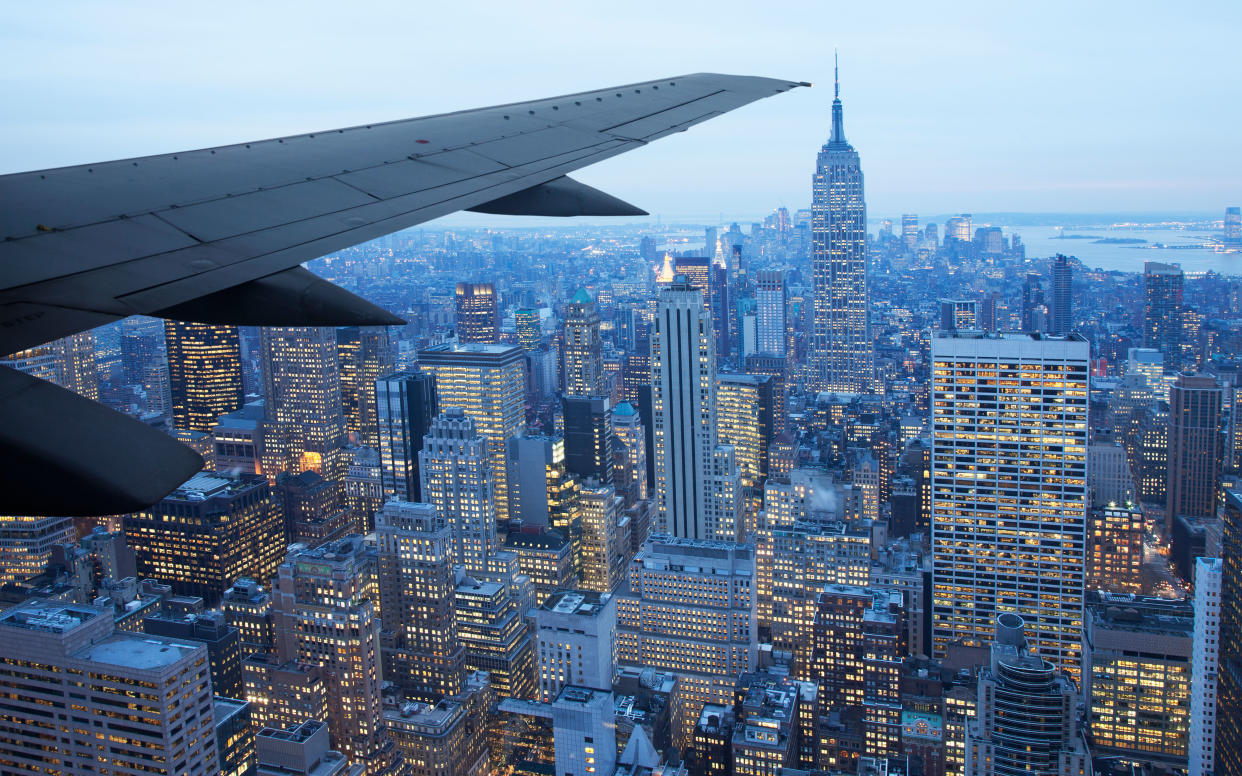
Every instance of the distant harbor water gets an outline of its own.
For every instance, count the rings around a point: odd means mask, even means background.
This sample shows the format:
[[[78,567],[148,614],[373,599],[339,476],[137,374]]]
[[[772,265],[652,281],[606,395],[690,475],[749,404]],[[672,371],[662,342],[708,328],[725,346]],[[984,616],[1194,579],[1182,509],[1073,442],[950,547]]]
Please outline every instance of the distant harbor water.
[[[1007,236],[1017,232],[1026,246],[1027,256],[1033,258],[1049,257],[1059,253],[1078,257],[1087,267],[1130,272],[1142,272],[1144,262],[1153,261],[1180,264],[1184,271],[1191,274],[1212,271],[1222,274],[1242,275],[1242,252],[1224,253],[1202,245],[1221,236],[1219,232],[1195,230],[1068,227],[1064,229],[1044,226],[1007,226],[1002,229]]]

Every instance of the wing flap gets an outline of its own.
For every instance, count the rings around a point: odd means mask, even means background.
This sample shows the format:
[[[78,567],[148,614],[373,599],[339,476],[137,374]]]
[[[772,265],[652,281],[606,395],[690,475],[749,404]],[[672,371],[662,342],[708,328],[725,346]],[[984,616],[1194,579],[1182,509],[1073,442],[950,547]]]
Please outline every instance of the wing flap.
[[[227,289],[202,296],[187,302],[154,311],[154,316],[201,323],[260,326],[340,326],[363,325],[403,325],[405,321],[354,294],[319,277],[305,268],[299,266]]]
[[[467,209],[472,212],[507,215],[570,217],[575,216],[640,216],[648,213],[616,197],[564,176],[547,183],[526,189]]]
[[[3,366],[0,370],[0,455],[5,463],[0,469],[0,514],[76,516],[126,513],[146,508],[202,469],[201,456],[160,431],[60,387]]]

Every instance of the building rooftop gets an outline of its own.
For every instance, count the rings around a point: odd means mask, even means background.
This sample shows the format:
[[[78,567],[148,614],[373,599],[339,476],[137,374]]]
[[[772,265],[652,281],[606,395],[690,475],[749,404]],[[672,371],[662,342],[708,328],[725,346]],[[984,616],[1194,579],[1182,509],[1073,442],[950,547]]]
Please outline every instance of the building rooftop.
[[[438,360],[444,356],[449,356],[454,361],[460,360],[452,357],[470,355],[483,357],[489,360],[502,359],[509,357],[520,360],[524,352],[520,347],[513,345],[489,343],[446,343],[428,348],[419,352],[418,357],[420,362],[430,362]]]
[[[117,631],[107,638],[82,650],[75,657],[94,662],[142,670],[150,670],[174,664],[197,649],[206,650],[201,644],[183,644],[171,639],[147,636]]]
[[[946,330],[936,329],[934,333],[934,339],[981,340],[1025,342],[1045,341],[1068,342],[1087,342],[1082,336],[1076,333],[1064,335],[1055,335],[1039,332],[1023,332],[1011,331],[991,332],[973,329],[962,329]]]
[[[589,617],[597,616],[606,606],[611,598],[611,594],[584,590],[560,590],[549,595],[540,608],[546,611],[554,612],[558,614],[577,615]]]

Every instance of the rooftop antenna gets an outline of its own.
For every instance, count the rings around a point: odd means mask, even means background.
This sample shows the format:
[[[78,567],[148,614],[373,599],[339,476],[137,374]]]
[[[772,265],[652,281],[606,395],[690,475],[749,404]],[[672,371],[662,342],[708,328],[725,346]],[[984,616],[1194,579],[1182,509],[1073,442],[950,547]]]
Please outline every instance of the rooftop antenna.
[[[839,98],[839,74],[838,51],[834,46],[834,99]]]

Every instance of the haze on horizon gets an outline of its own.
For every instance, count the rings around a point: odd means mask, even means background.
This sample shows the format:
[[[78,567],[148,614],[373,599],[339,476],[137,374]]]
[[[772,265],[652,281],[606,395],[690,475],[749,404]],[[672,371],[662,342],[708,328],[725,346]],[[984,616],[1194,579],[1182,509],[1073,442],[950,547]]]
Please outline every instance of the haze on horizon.
[[[141,0],[122,5],[55,1],[11,6],[0,29],[0,97],[8,114],[0,129],[0,172],[6,173],[187,149],[511,102],[690,72],[715,71],[813,81],[817,86],[776,96],[662,142],[584,170],[577,177],[670,221],[754,218],[778,206],[807,207],[815,155],[827,136],[834,45],[840,49],[846,136],[861,153],[870,214],[974,212],[1217,212],[1242,202],[1242,159],[1236,138],[1242,112],[1236,41],[1242,37],[1242,4],[1204,1],[1191,12],[1156,3],[957,4],[936,10],[915,2],[885,9],[807,2],[765,5],[730,0],[709,4],[633,2],[618,5],[461,3],[435,5],[391,2],[170,5]],[[524,224],[521,220],[464,214],[454,222]]]

